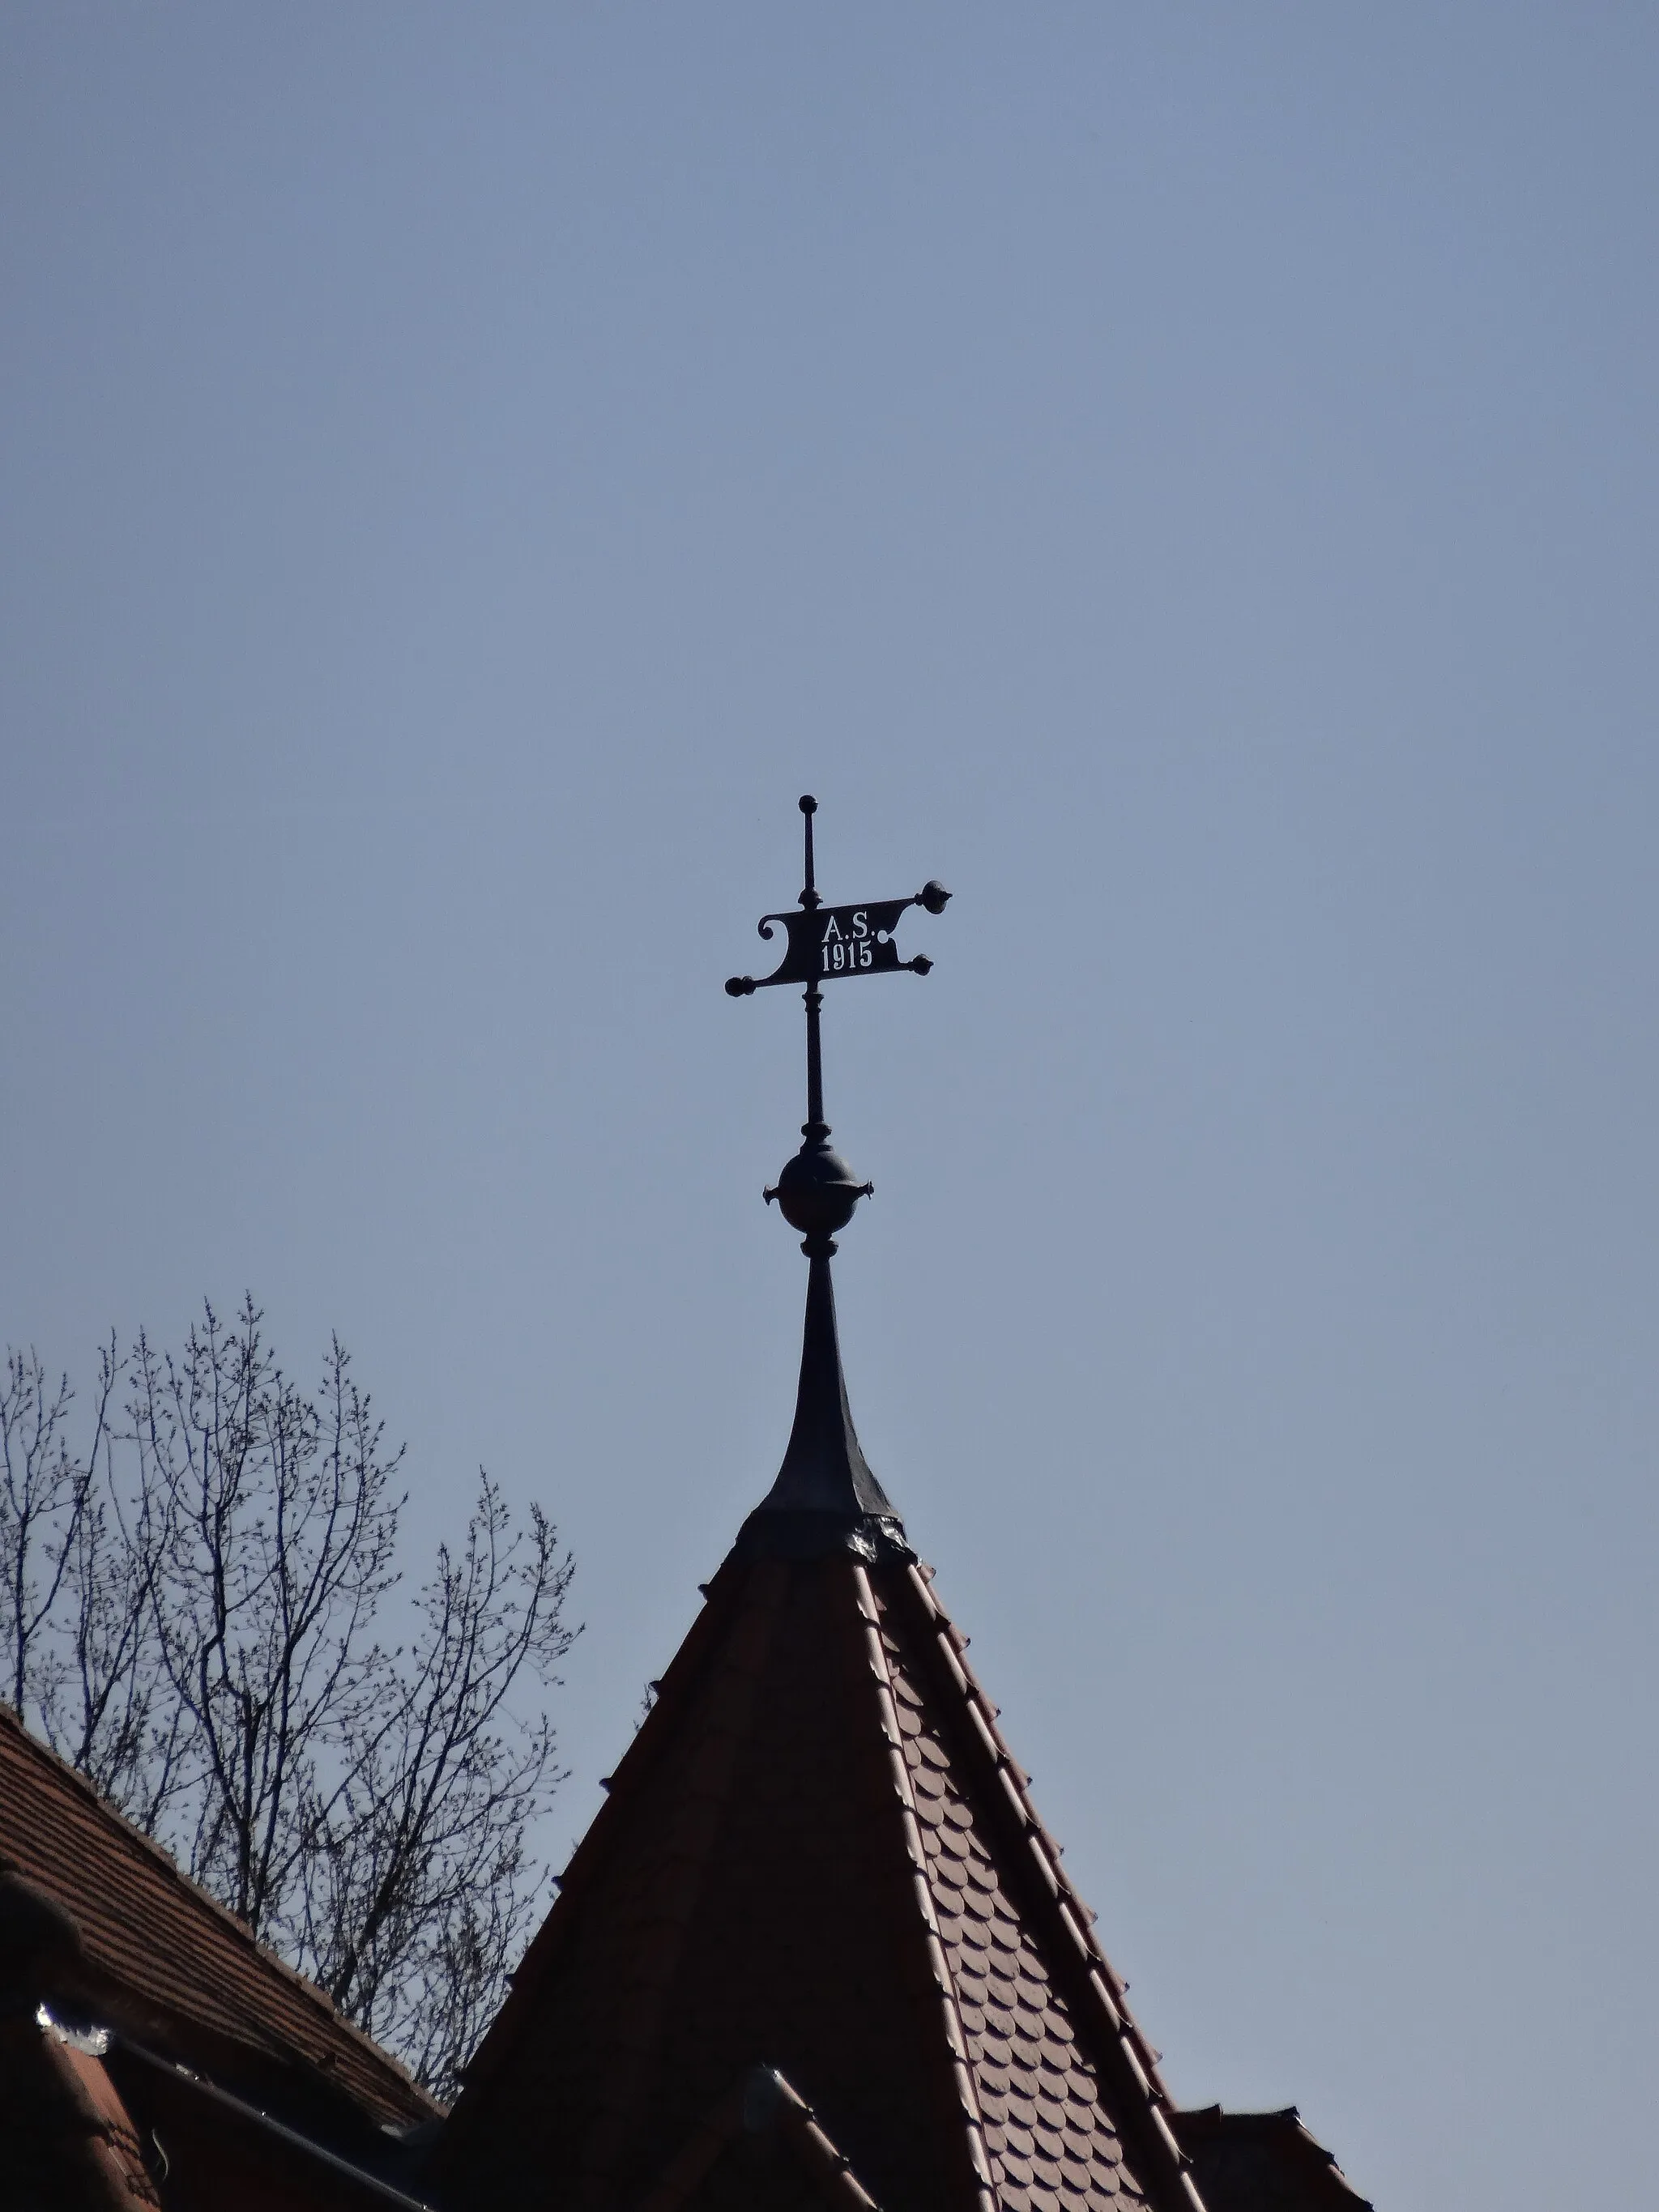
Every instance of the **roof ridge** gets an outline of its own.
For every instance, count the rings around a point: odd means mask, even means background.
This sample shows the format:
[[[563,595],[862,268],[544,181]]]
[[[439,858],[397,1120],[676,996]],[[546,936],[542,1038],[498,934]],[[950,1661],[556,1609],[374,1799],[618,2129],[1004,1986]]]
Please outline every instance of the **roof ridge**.
[[[557,1893],[514,1973],[509,1991],[467,2068],[458,2108],[469,2105],[506,2062],[516,2040],[517,2024],[531,2011],[538,1991],[554,1967],[583,1893],[601,1874],[625,1808],[654,1774],[672,1744],[672,1724],[680,1707],[691,1698],[723,1648],[719,1626],[755,1586],[747,1571],[728,1561],[702,1589],[705,1602],[672,1656],[650,1709],[604,1786],[606,1795],[555,1883]],[[765,1571],[781,1595],[782,1570],[772,1565]]]
[[[756,1701],[784,1594],[785,1576],[775,1569],[752,1577],[744,1588],[746,1601],[723,1648],[723,1664],[704,1687],[715,1697],[728,1686],[728,1726],[715,1735],[720,1755],[704,1759],[709,1784],[700,1817],[701,1841],[689,1856],[688,1889],[667,1919],[672,1933],[652,1947],[650,1971],[637,1977],[629,2016],[634,2033],[626,2039],[626,2058],[608,2075],[605,2100],[581,2138],[572,2203],[578,2207],[595,2204],[614,2168],[619,2142],[629,2129],[636,2090],[652,2045],[638,2030],[642,2023],[659,2020],[677,1967],[742,1748],[752,1723]]]
[[[547,2102],[572,2212],[651,2203],[724,2087],[755,2057],[776,2058],[804,2082],[884,2197],[915,2165],[967,2212],[1019,2205],[1024,2166],[1063,2157],[1024,2138],[1064,2132],[1101,2202],[1144,2198],[1159,2212],[1204,2212],[1153,2057],[1045,1828],[947,1614],[909,1559],[841,1552],[809,1559],[729,1558],[665,1673],[656,1703],[630,1743],[456,2106],[442,2161],[452,2186],[501,2181],[538,2154]],[[882,1993],[881,2033],[860,2057],[835,2027],[841,2008],[872,2002]],[[802,1934],[798,1988],[793,1931],[816,1900],[853,1946],[848,1955]],[[665,2105],[654,2071],[672,2054],[692,2071]],[[686,2009],[711,1972],[722,1986],[706,2021]],[[900,2128],[889,2110],[902,2082],[910,2122]]]
[[[875,2202],[857,2179],[850,2161],[818,2123],[814,2111],[780,2069],[762,2064],[751,2068],[686,2140],[638,2205],[637,2212],[677,2212],[729,2145],[744,2133],[758,2134],[787,2121],[793,2136],[802,2144],[825,2196],[850,2212],[879,2212]]]
[[[876,1680],[882,1732],[888,1751],[890,1776],[901,1810],[906,1854],[912,1870],[913,1888],[921,1913],[933,1978],[939,1996],[954,2083],[968,2125],[969,2156],[975,2175],[977,2200],[981,2212],[995,2212],[996,2202],[978,2094],[969,2061],[968,2047],[954,1978],[940,1936],[935,1905],[916,1814],[914,1790],[905,1760],[890,1670],[882,1638],[879,1612],[863,1564],[854,1560],[852,1577],[867,1663]]]
[[[984,1747],[994,1758],[1006,1792],[1030,1836],[1032,1850],[1051,1893],[1062,1893],[1069,1932],[1106,1985],[1109,2001],[1107,2013],[1115,2033],[1127,2033],[1138,2047],[1135,2057],[1154,2095],[1173,2108],[1174,2103],[1158,2069],[1160,2057],[1135,2019],[1127,2000],[1127,1984],[1111,1962],[1095,1931],[1098,1916],[1082,1897],[1063,1864],[1062,1850],[1042,1820],[1030,1794],[1030,1778],[1012,1752],[999,1724],[1000,1712],[965,1655],[969,1640],[933,1595],[929,1574],[914,1565],[908,1571],[913,1587],[936,1624],[939,1650],[957,1684]]]
[[[1155,2054],[1122,2000],[1123,1984],[1094,1933],[1094,1917],[1060,1864],[1060,1848],[1042,1823],[1030,1798],[1029,1781],[996,1725],[996,1710],[967,1664],[962,1646],[966,1642],[932,1591],[927,1575],[914,1562],[907,1565],[899,1586],[908,1592],[921,1611],[945,1677],[954,1685],[970,1724],[962,1735],[990,1770],[999,1798],[1024,1833],[1039,1881],[1032,1893],[1048,1898],[1076,1965],[1092,1994],[1097,2019],[1107,2029],[1103,2042],[1116,2063],[1115,2069],[1126,2076],[1150,2125],[1144,2132],[1186,2212],[1206,2212],[1190,2170],[1191,2160],[1178,2142],[1167,2115],[1175,2106],[1158,2071]]]
[[[32,1756],[86,1802],[117,1842],[164,1876],[198,1909],[203,1909],[247,1952],[297,1991],[334,2032],[343,2033],[438,2113],[445,2108],[416,2082],[403,2063],[338,2009],[325,1990],[257,1937],[243,1921],[184,1870],[169,1850],[118,1811],[63,1754],[35,1735],[12,1706],[0,1700],[0,1730],[9,1731]],[[287,2051],[294,2046],[263,2021],[267,2036]]]

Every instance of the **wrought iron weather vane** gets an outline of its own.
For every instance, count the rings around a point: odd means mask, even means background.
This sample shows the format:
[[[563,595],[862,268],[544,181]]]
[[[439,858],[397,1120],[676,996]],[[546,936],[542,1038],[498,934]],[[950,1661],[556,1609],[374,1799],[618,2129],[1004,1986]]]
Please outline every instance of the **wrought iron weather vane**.
[[[909,898],[825,907],[816,887],[813,833],[817,800],[808,794],[798,802],[804,818],[805,880],[798,909],[766,915],[758,924],[761,937],[769,940],[781,923],[787,939],[784,957],[773,973],[763,977],[733,976],[724,986],[728,994],[742,998],[769,985],[805,983],[807,1082],[807,1121],[803,1126],[803,1146],[781,1170],[778,1184],[763,1194],[769,1204],[775,1197],[785,1218],[803,1234],[803,1249],[812,1259],[826,1258],[837,1249],[831,1239],[849,1221],[859,1197],[871,1195],[873,1185],[856,1183],[845,1162],[829,1146],[830,1129],[823,1115],[820,1021],[823,983],[832,980],[903,971],[926,975],[933,964],[924,955],[902,960],[894,935],[900,916],[913,905],[939,915],[951,895],[933,879]]]

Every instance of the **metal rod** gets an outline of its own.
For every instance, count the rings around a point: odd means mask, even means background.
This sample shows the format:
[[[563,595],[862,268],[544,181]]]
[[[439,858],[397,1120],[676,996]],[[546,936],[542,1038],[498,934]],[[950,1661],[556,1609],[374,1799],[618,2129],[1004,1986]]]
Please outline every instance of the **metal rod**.
[[[816,799],[809,794],[802,797],[798,803],[804,817],[805,882],[799,902],[803,908],[814,910],[821,902],[815,884],[813,830],[813,818],[817,807]]]
[[[806,1015],[807,1073],[807,1121],[802,1133],[814,1141],[830,1133],[823,1115],[820,1020],[822,996],[815,980],[804,995]],[[816,890],[813,826],[817,801],[811,794],[802,796],[799,803],[804,819],[804,885],[800,896],[800,906],[811,911],[822,903]]]
[[[803,1133],[812,1139],[829,1134],[823,1115],[820,1029],[821,992],[814,985],[803,995],[806,1013],[807,1070],[807,1121]]]

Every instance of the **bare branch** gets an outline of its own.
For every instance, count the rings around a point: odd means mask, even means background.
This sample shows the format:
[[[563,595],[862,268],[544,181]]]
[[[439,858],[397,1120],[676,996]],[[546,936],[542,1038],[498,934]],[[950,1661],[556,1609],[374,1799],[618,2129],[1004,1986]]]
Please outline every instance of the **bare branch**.
[[[195,1876],[328,1990],[343,2011],[401,2053],[429,2087],[450,2091],[499,1997],[546,1889],[528,1840],[560,1780],[553,1731],[527,1685],[550,1690],[576,1632],[564,1619],[574,1567],[539,1507],[515,1528],[501,1487],[483,1474],[458,1550],[444,1547],[412,1606],[409,1642],[388,1651],[379,1639],[380,1612],[396,1588],[400,1463],[336,1337],[314,1395],[288,1379],[264,1340],[262,1314],[248,1297],[228,1324],[209,1304],[177,1353],[161,1352],[143,1333],[124,1358],[112,1339],[101,1354],[85,1455],[69,1449],[69,1382],[50,1389],[36,1355],[11,1354],[0,1400],[0,1658],[21,1711],[131,1817],[178,1852]]]

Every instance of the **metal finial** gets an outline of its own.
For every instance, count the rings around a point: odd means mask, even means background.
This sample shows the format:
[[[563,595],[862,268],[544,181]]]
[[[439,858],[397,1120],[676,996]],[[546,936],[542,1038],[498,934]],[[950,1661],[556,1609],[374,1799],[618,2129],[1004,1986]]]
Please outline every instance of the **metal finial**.
[[[822,903],[815,884],[813,833],[812,819],[817,811],[817,799],[810,794],[804,794],[799,801],[799,810],[804,817],[805,881],[799,902],[803,908],[810,911],[817,908]]]
[[[823,1110],[820,1021],[823,983],[832,979],[906,970],[925,975],[933,964],[923,956],[902,960],[893,935],[901,915],[913,904],[937,916],[951,895],[933,879],[911,898],[825,908],[816,887],[813,823],[817,802],[808,794],[798,802],[804,818],[804,884],[798,911],[763,916],[759,933],[769,940],[781,922],[787,938],[783,959],[768,977],[732,977],[725,987],[732,997],[748,996],[763,986],[794,982],[805,984],[807,1108],[802,1145],[764,1195],[802,1235],[810,1266],[796,1413],[785,1458],[771,1490],[743,1524],[733,1556],[810,1559],[844,1548],[863,1558],[913,1558],[900,1521],[864,1455],[853,1422],[841,1361],[830,1261],[837,1248],[833,1238],[873,1186],[858,1182],[831,1146]]]

